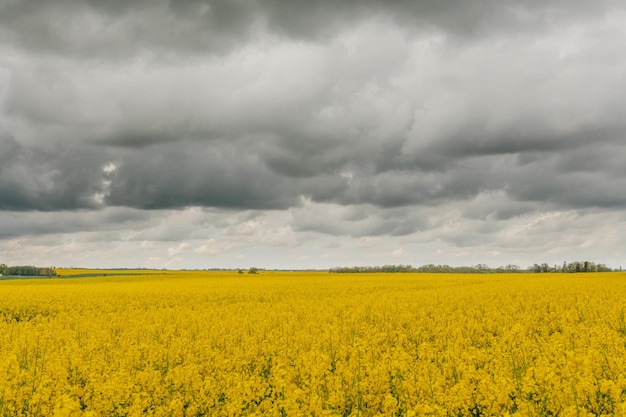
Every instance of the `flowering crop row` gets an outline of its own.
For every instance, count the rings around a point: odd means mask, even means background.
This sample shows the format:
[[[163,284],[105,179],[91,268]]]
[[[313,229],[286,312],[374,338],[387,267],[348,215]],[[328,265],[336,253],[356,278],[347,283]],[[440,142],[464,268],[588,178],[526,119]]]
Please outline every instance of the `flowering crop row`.
[[[340,275],[320,273],[266,272],[253,276],[227,272],[153,272],[147,274],[86,278],[0,282],[0,416],[257,416],[376,416],[491,416],[500,415],[547,416],[626,415],[626,274],[472,275],[419,274]]]

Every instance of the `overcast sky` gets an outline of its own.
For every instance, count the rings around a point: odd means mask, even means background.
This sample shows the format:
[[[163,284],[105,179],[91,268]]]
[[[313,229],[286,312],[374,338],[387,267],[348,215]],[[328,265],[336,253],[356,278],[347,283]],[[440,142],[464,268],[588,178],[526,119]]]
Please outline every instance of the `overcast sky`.
[[[626,267],[626,9],[625,1],[515,0],[258,0],[0,0],[0,263],[92,267],[217,268],[221,267],[306,268],[381,264],[521,265],[587,260]]]

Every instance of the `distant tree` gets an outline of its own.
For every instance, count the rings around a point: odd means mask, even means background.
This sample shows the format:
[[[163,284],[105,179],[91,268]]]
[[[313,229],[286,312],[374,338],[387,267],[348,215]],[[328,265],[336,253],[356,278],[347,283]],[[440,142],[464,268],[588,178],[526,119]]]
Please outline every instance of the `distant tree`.
[[[40,275],[45,275],[48,277],[57,276],[57,274],[54,268],[42,268]]]
[[[5,264],[0,264],[0,275],[7,275],[8,271],[8,266]]]
[[[574,269],[576,273],[577,271],[577,273],[582,271],[582,266],[580,262],[575,262],[574,265]]]
[[[258,268],[254,267],[251,267],[248,272],[248,274],[258,274]]]
[[[6,268],[6,272],[2,275],[30,276],[47,276],[49,277],[53,276],[57,276],[56,271],[52,268],[43,268],[31,266],[12,266]]]
[[[473,266],[456,266],[428,264],[415,268],[409,265],[358,266],[346,267],[339,267],[331,268],[328,272],[335,273],[363,273],[408,272],[433,273],[499,273],[522,272],[548,273],[559,272],[608,272],[612,270],[605,265],[588,262],[564,262],[561,268],[556,264],[552,266],[545,262],[541,264],[536,263],[523,270],[517,265],[508,265],[495,268],[491,268],[485,264],[480,264]]]

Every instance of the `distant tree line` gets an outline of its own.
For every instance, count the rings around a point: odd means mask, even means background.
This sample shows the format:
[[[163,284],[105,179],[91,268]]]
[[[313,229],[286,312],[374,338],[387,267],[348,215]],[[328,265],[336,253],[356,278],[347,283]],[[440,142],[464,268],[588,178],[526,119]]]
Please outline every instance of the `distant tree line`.
[[[25,266],[8,266],[5,264],[0,264],[0,275],[7,276],[48,276],[46,277],[58,276],[54,268],[45,267]]]
[[[581,262],[577,261],[568,263],[564,262],[562,266],[555,265],[551,266],[545,263],[541,264],[536,264],[524,269],[518,265],[510,264],[494,268],[490,267],[485,264],[480,264],[473,266],[458,266],[427,264],[416,268],[409,265],[358,266],[344,267],[336,267],[329,270],[330,273],[382,273],[405,272],[440,273],[507,273],[530,272],[542,273],[547,272],[566,272],[570,273],[585,272],[610,272],[613,270],[602,263],[598,264],[588,261]]]
[[[332,268],[329,272],[334,273],[367,273],[390,272],[416,272],[415,268],[410,265],[385,265],[383,266],[363,266],[341,267]]]
[[[568,263],[564,262],[561,267],[557,265],[551,266],[545,263],[541,264],[534,264],[532,268],[528,268],[534,272],[538,273],[561,272],[573,273],[584,272],[611,272],[612,269],[601,263],[597,264],[589,261],[577,261]]]
[[[520,266],[514,265],[509,265],[497,268],[491,268],[484,264],[480,264],[475,266],[457,266],[428,264],[416,268],[410,265],[394,265],[370,266],[335,267],[328,271],[332,273],[381,273],[404,272],[446,273],[485,273],[508,272],[521,272]]]

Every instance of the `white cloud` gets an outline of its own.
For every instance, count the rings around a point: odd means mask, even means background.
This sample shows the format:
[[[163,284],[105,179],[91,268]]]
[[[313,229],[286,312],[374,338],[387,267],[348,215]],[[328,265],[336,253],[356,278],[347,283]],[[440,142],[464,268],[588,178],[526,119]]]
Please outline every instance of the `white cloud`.
[[[190,244],[186,242],[183,242],[173,247],[168,248],[168,254],[173,257],[182,253],[187,250],[190,246]],[[178,257],[175,258],[179,260],[180,261],[182,261],[182,258]]]

